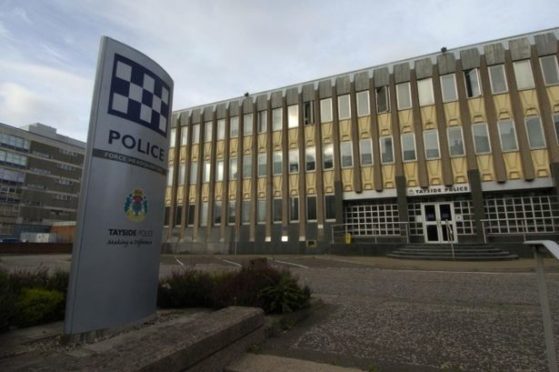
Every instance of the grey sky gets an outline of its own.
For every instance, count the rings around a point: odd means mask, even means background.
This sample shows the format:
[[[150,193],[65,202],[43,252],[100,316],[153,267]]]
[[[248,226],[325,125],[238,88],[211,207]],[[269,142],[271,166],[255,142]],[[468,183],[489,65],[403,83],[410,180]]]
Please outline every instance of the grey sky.
[[[246,92],[256,92],[437,51],[443,46],[451,48],[558,26],[559,4],[558,0],[490,1],[427,0],[417,1],[379,0],[371,1],[270,1],[242,0],[238,1],[182,0],[0,0],[0,122],[18,126],[34,122],[41,122],[58,128],[59,132],[82,140],[86,138],[94,76],[100,35],[107,35],[135,47],[150,56],[168,71],[175,81],[174,110],[239,96]]]

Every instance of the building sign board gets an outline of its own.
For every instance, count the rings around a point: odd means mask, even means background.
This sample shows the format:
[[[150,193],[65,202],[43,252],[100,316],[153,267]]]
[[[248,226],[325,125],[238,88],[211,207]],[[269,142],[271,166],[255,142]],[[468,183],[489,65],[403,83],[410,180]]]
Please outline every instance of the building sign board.
[[[416,187],[407,188],[407,196],[425,196],[432,195],[447,194],[466,193],[470,192],[470,188],[469,184],[454,184],[456,185],[448,186],[441,185],[435,186],[430,186],[426,188]]]
[[[164,206],[173,84],[172,79],[156,62],[134,49],[107,37],[102,37],[98,62],[78,212],[76,237],[74,243],[64,333],[73,334],[119,326],[141,320],[155,312],[159,267],[159,257],[164,217]]]

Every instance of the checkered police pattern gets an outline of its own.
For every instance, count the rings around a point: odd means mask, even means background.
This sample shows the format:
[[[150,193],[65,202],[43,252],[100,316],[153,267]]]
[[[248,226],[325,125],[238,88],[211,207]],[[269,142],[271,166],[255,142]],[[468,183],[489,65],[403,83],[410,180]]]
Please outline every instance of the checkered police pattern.
[[[142,66],[119,54],[115,54],[115,58],[110,88],[109,113],[137,123],[153,130],[166,137],[169,117],[169,110],[170,88],[156,74]]]

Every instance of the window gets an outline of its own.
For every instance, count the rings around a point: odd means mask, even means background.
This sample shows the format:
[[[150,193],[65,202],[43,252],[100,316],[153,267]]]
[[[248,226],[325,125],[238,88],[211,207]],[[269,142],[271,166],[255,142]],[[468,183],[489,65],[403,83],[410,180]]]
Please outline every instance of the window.
[[[253,114],[251,113],[247,113],[249,114],[245,114],[243,118],[243,135],[245,136],[252,135],[253,131]]]
[[[394,162],[394,158],[393,141],[392,136],[386,136],[384,137],[380,137],[381,162],[384,164],[390,163]]]
[[[169,224],[169,219],[170,207],[168,206],[166,206],[164,212],[164,226],[168,226]]]
[[[259,199],[258,201],[257,199],[257,222],[260,223],[265,223],[266,221],[266,200]]]
[[[258,160],[258,177],[265,177],[267,173],[267,161],[266,163],[267,154],[265,153],[260,153],[259,152],[257,162]]]
[[[252,155],[244,155],[243,158],[243,178],[250,178],[252,175]]]
[[[559,114],[555,114],[553,117],[554,126],[556,135],[557,142],[559,142]]]
[[[504,64],[499,64],[501,65],[490,66],[489,69],[491,88],[493,94],[498,94],[503,93],[508,91],[508,88],[505,73]]]
[[[472,129],[474,140],[474,146],[476,154],[483,154],[490,153],[491,151],[489,139],[488,129],[486,123],[472,124]]]
[[[204,160],[203,178],[203,182],[206,183],[210,182],[211,164],[209,160],[205,161]]]
[[[344,95],[338,96],[338,118],[339,120],[343,120],[351,118],[350,98],[349,94]]]
[[[366,116],[370,114],[369,97],[369,91],[367,90],[365,91],[357,92],[356,96],[357,102],[357,116],[360,117]]]
[[[353,163],[352,142],[348,141],[345,141],[340,143],[340,147],[341,165],[342,168],[353,167]]]
[[[277,131],[282,130],[282,123],[283,115],[282,108],[277,108],[272,110],[272,129],[273,131]]]
[[[217,140],[221,140],[225,139],[225,119],[219,119],[217,122]]]
[[[304,111],[303,115],[304,125],[314,124],[314,108],[313,101],[306,101],[308,102],[304,102]]]
[[[434,104],[434,98],[432,78],[425,79],[419,80],[417,82],[418,91],[419,105],[421,106],[425,106]]]
[[[281,175],[282,173],[282,152],[280,151],[275,151],[273,154],[273,174],[276,175]]]
[[[513,62],[514,72],[518,90],[529,89],[534,88],[534,81],[530,61],[528,60],[521,61]]]
[[[194,221],[196,208],[195,204],[189,204],[188,209],[188,213],[187,224],[188,226],[192,226],[194,225]]]
[[[267,111],[263,110],[265,111],[259,111],[258,116],[258,132],[261,133],[265,133],[267,130]]]
[[[217,160],[216,165],[217,166],[216,181],[223,181],[224,177],[224,161],[222,160]]]
[[[229,163],[229,180],[237,180],[238,178],[238,162],[237,158],[230,158]]]
[[[299,172],[299,149],[291,149],[293,150],[289,150],[288,156],[289,164],[289,173],[295,173]]]
[[[360,155],[361,165],[372,165],[373,163],[372,144],[372,140],[370,139],[361,139],[360,142]]]
[[[424,136],[425,155],[427,160],[436,159],[440,157],[439,145],[438,132],[435,128],[430,130],[425,130],[423,134]]]
[[[170,147],[174,147],[176,143],[176,129],[172,129],[170,135]]]
[[[332,109],[332,101],[331,97],[326,99],[321,99],[320,103],[321,123],[325,123],[334,121],[333,120]]]
[[[405,133],[401,135],[402,151],[403,161],[414,161],[416,160],[415,137],[413,133]]]
[[[230,138],[237,138],[239,134],[239,120],[238,116],[235,116],[230,118]]]
[[[305,161],[306,165],[305,167],[306,171],[314,171],[316,168],[316,150],[314,146],[312,147],[307,147],[305,153]]]
[[[217,226],[221,225],[221,216],[222,210],[221,205],[222,207],[222,202],[220,201],[216,201],[214,202],[214,206],[213,217],[214,225]]]
[[[287,107],[288,111],[288,128],[294,128],[298,127],[299,123],[299,106],[297,105],[291,105]]]
[[[228,224],[231,225],[235,224],[236,220],[236,203],[234,200],[228,202]]]
[[[542,126],[540,118],[537,116],[530,116],[525,119],[526,128],[530,149],[536,149],[545,148],[546,144]]]
[[[187,145],[188,141],[188,126],[187,128],[186,126],[181,128],[181,145]]]
[[[290,200],[290,220],[291,222],[295,222],[299,220],[299,199],[296,197],[291,197]]]
[[[169,167],[168,173],[167,176],[167,186],[171,187],[173,183],[174,171],[174,167]]]
[[[179,171],[178,184],[180,185],[184,185],[186,170],[186,165],[185,163],[181,163],[179,166]]]
[[[201,203],[200,220],[200,226],[203,227],[207,226],[208,216],[208,202],[203,202]]]
[[[389,90],[388,86],[383,86],[381,87],[377,87],[376,90],[377,109],[377,113],[381,113],[388,112],[390,109],[389,98]]]
[[[556,55],[551,55],[540,58],[540,63],[542,70],[544,81],[546,85],[557,84],[559,83],[559,70]]]
[[[200,125],[198,124],[192,126],[192,143],[195,144],[199,143],[200,133]]]
[[[282,199],[273,199],[273,210],[272,208],[273,215],[273,219],[274,223],[277,223],[282,221]]]
[[[455,74],[447,74],[440,77],[441,82],[441,86],[442,96],[443,102],[449,102],[457,100],[457,94]]]
[[[514,151],[518,150],[518,145],[517,143],[515,129],[512,120],[503,120],[498,122],[498,126],[501,143],[502,150],[503,152],[510,151]]]
[[[317,214],[316,197],[312,196],[308,196],[310,197],[307,197],[307,221],[316,221],[317,217]]]
[[[448,127],[448,140],[449,150],[450,156],[463,156],[465,153],[464,148],[462,128],[458,126]]]
[[[466,88],[466,94],[468,98],[476,97],[481,95],[481,90],[479,80],[478,69],[477,68],[464,71],[464,75]]]
[[[205,127],[205,131],[204,136],[205,142],[211,142],[212,140],[212,122],[210,121],[204,123]]]
[[[177,206],[175,209],[175,224],[176,226],[180,226],[181,225],[182,217],[182,206]]]
[[[192,162],[190,168],[190,183],[191,185],[195,185],[197,183],[198,167],[198,162]]]
[[[407,82],[405,83],[397,84],[396,86],[397,96],[397,100],[398,110],[400,110],[407,109],[411,107],[411,99],[410,84],[411,83]]]
[[[323,170],[327,170],[335,168],[334,167],[334,160],[333,155],[334,157],[333,150],[333,144],[329,143],[330,144],[324,144],[323,147]]]
[[[249,200],[243,200],[242,205],[242,209],[241,214],[242,224],[248,224],[250,223],[251,205],[251,201]]]
[[[324,203],[325,211],[325,219],[328,220],[335,220],[336,216],[336,209],[335,196],[333,195],[325,195],[324,200],[325,198],[325,205]]]

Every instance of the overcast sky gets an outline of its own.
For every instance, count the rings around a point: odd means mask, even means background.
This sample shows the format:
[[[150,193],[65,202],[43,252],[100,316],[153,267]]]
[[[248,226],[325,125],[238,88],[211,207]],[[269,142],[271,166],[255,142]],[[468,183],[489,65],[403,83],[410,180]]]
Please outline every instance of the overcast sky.
[[[0,0],[0,122],[16,126],[39,122],[55,127],[61,133],[86,141],[94,77],[100,37],[106,35],[137,48],[159,63],[175,80],[173,109],[180,109],[279,87],[437,51],[443,46],[451,48],[559,26],[559,0],[490,1],[430,0],[412,1],[387,0],[318,1],[196,0]]]

